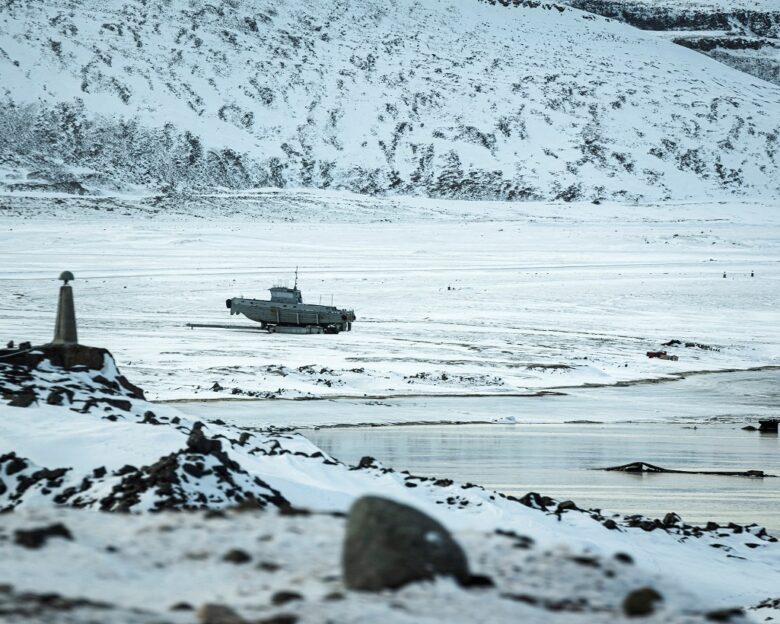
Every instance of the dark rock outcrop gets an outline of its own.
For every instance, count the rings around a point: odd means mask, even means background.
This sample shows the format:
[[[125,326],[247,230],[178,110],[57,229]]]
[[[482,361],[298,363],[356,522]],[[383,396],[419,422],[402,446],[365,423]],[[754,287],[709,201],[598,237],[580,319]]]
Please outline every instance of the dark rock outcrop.
[[[30,529],[19,529],[14,532],[14,542],[18,545],[32,549],[36,549],[45,545],[48,539],[55,537],[71,540],[74,539],[69,529],[63,523],[56,523],[49,526]]]
[[[109,363],[114,364],[114,358],[107,349],[76,344],[47,344],[35,347],[0,349],[0,391],[4,378],[17,383],[32,380],[31,372],[36,370],[42,362],[47,361],[51,366],[72,372],[85,371],[100,371]],[[109,380],[101,375],[94,376],[93,381],[105,392],[113,394],[123,394],[132,398],[145,399],[143,390],[131,383],[122,374],[117,374],[114,380]],[[20,404],[29,399],[28,395],[35,392],[29,388],[11,393],[3,391],[3,395],[12,394],[12,400]],[[47,402],[51,399],[50,404],[58,404],[62,402],[58,396],[49,394]],[[25,394],[25,398],[14,398]]]
[[[451,576],[463,584],[469,581],[469,570],[466,556],[459,545],[439,522],[412,507],[379,497],[365,496],[355,502],[349,512],[342,556],[344,582],[349,589],[375,591],[398,588],[412,582],[432,579],[437,576]]]
[[[664,6],[652,7],[643,2],[632,3],[621,0],[565,0],[569,5],[582,10],[625,22],[643,30],[660,31],[682,30],[689,31],[729,31],[737,24],[746,31],[760,36],[773,37],[780,37],[780,11],[766,11],[739,9],[727,10],[707,10],[687,7],[683,4],[674,7]]]
[[[606,17],[622,21],[644,30],[667,32],[686,31],[673,38],[674,43],[698,51],[734,68],[770,82],[780,84],[780,50],[780,39],[780,7],[776,10],[744,9],[724,9],[687,6],[683,4],[661,6],[639,1],[633,2],[622,0],[565,0],[570,6]],[[767,50],[774,53],[765,54]]]

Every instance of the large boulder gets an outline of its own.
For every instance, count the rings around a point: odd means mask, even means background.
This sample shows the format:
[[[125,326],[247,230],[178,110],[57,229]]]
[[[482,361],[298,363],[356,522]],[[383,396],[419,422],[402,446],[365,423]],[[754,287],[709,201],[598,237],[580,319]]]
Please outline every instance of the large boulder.
[[[206,603],[199,608],[197,612],[197,620],[198,624],[244,624],[248,622],[232,609],[226,605],[218,604]]]
[[[626,596],[623,602],[623,610],[626,616],[631,617],[646,617],[654,613],[656,607],[656,603],[664,601],[662,595],[654,589],[650,587],[644,587],[632,591]]]
[[[345,585],[353,590],[377,591],[397,588],[412,582],[432,579],[437,576],[450,576],[465,584],[470,579],[467,560],[462,548],[439,522],[412,507],[383,498],[367,495],[357,500],[349,511],[342,557],[343,573]]]

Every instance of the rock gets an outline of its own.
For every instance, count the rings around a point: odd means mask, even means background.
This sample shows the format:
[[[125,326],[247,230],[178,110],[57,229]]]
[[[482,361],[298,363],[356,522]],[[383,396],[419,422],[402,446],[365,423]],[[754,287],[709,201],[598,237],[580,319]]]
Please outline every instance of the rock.
[[[97,375],[93,377],[93,381],[102,385],[112,391],[117,392],[120,390],[120,385],[116,381],[112,381],[102,375]]]
[[[495,587],[495,583],[492,578],[486,575],[478,574],[469,575],[469,578],[461,582],[461,585],[466,588],[482,588]]]
[[[662,521],[662,523],[665,528],[670,528],[675,526],[681,522],[680,516],[675,513],[671,512],[665,515]]]
[[[217,382],[216,381],[210,389],[215,392],[218,392],[223,390],[223,387]]]
[[[19,472],[23,470],[27,467],[27,461],[12,454],[12,455],[6,465],[6,469],[5,470],[6,474],[10,476]],[[8,456],[4,456],[4,460],[5,458]]]
[[[221,450],[221,445],[220,441],[207,438],[203,432],[203,424],[200,422],[195,422],[187,441],[187,447],[193,452],[203,454],[210,454]]]
[[[575,510],[579,509],[574,502],[570,500],[566,500],[559,503],[554,513],[559,516],[566,511]]]
[[[293,614],[280,614],[269,617],[257,621],[256,624],[296,624],[298,621],[298,617]]]
[[[714,610],[705,614],[706,621],[719,622],[731,622],[733,618],[737,618],[741,621],[745,614],[743,610],[739,608],[728,608],[724,609]]]
[[[143,417],[142,424],[148,424],[157,425],[161,424],[159,420],[156,417],[155,413],[148,410],[144,412]]]
[[[133,397],[137,399],[145,400],[144,391],[130,382],[122,375],[118,375],[116,378],[117,382]]]
[[[342,555],[342,565],[345,585],[350,589],[372,591],[397,588],[412,582],[431,579],[438,575],[451,576],[463,584],[470,578],[467,560],[463,550],[440,523],[412,507],[379,497],[365,496],[355,502],[349,512]]]
[[[663,601],[663,597],[655,589],[648,587],[632,590],[626,597],[623,602],[623,611],[629,617],[644,617],[652,614],[655,610],[655,602]]]
[[[554,501],[549,497],[541,495],[535,492],[529,492],[517,500],[524,505],[536,509],[540,509],[546,512],[548,508],[553,505]]]
[[[219,604],[206,603],[199,608],[197,612],[197,620],[198,624],[245,624],[247,621],[229,607]]]
[[[124,411],[129,411],[132,409],[132,405],[130,401],[123,399],[102,398],[98,400]]]
[[[299,600],[303,600],[303,596],[299,593],[294,591],[283,590],[277,592],[272,595],[271,599],[272,605],[278,606],[286,604],[293,601]]]
[[[325,601],[339,601],[344,600],[346,596],[342,592],[334,591],[324,596],[323,599]]]
[[[19,394],[13,395],[12,399],[8,404],[9,406],[20,407],[24,408],[29,407],[32,403],[36,402],[36,396],[34,392],[30,391],[26,391]]]
[[[170,608],[170,610],[175,611],[189,611],[193,610],[192,605],[186,602],[182,601],[174,604]]]
[[[127,464],[122,467],[114,472],[113,474],[117,476],[122,476],[133,473],[139,470],[134,466]]]
[[[279,570],[281,566],[275,562],[263,561],[258,564],[257,567],[259,569],[268,572],[275,572]]]
[[[757,431],[758,429],[758,428],[752,425],[748,425],[744,427],[742,427],[742,430],[749,431]]]
[[[74,539],[68,528],[63,523],[56,523],[49,526],[25,530],[19,529],[14,532],[14,542],[18,545],[31,549],[35,549],[39,548],[45,544],[50,537],[59,537],[70,540]]]
[[[64,398],[64,391],[57,389],[52,389],[47,397],[46,402],[49,405],[62,405]]]
[[[232,549],[225,554],[222,559],[224,561],[236,564],[241,564],[249,562],[251,560],[251,556],[245,551],[240,549]]]
[[[357,470],[362,469],[373,468],[377,467],[376,463],[376,459],[370,456],[363,456],[355,467],[351,468]]]
[[[288,503],[279,505],[278,514],[284,516],[310,516],[312,512],[310,510],[296,507],[293,506]]]

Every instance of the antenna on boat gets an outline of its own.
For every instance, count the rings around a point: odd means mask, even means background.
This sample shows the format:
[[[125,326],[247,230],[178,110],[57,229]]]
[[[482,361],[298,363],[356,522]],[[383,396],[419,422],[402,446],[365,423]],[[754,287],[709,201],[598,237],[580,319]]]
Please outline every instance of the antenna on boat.
[[[298,266],[296,266],[295,273],[295,278],[294,289],[297,289],[298,273]]]

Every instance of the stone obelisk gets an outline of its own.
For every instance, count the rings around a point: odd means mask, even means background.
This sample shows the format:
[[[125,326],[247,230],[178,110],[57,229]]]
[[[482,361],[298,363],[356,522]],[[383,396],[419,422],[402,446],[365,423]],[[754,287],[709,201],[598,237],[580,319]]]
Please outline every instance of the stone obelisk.
[[[69,271],[63,271],[59,277],[64,283],[60,289],[54,337],[52,344],[78,344],[75,310],[72,288],[67,282],[74,280],[73,274]]]

